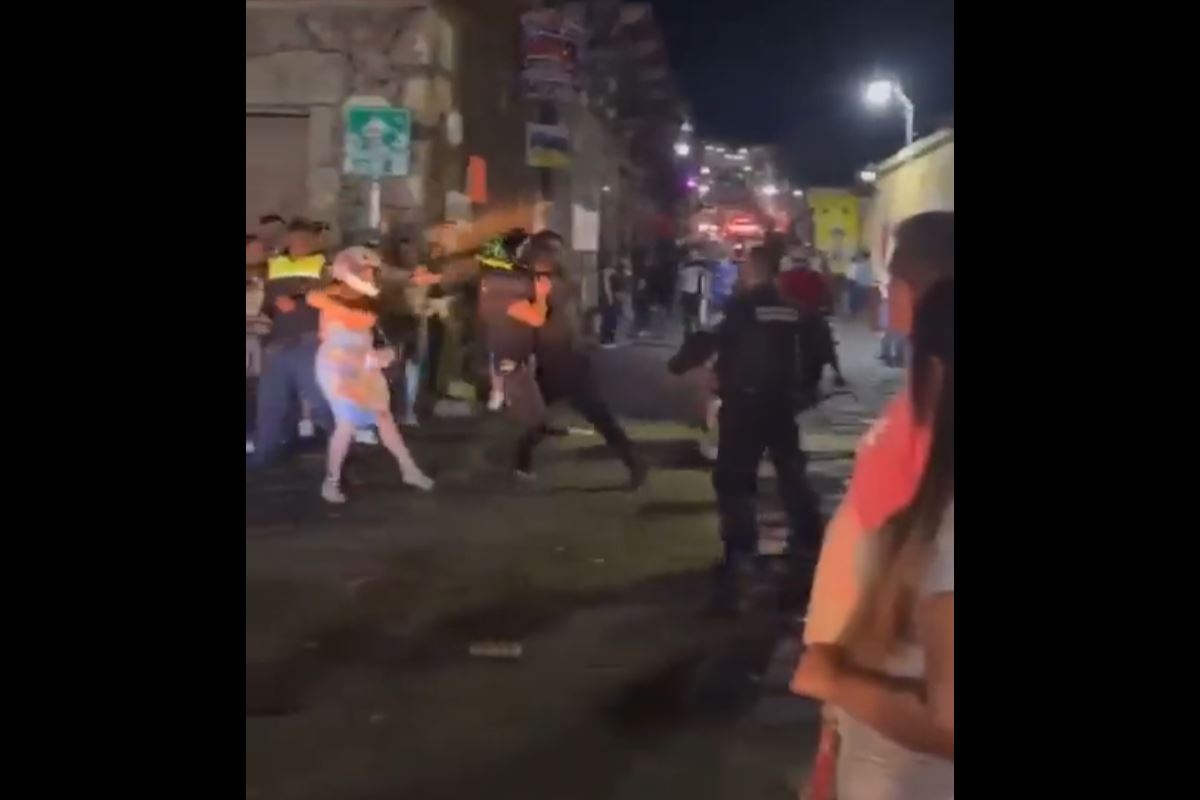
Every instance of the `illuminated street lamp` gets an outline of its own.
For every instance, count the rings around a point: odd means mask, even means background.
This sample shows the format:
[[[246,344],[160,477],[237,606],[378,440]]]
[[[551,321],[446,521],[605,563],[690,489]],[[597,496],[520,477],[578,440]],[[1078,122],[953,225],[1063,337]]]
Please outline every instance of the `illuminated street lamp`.
[[[877,179],[877,174],[875,170],[870,168],[866,168],[859,172],[859,179],[864,183],[872,183]]]
[[[870,107],[881,109],[886,107],[894,101],[900,104],[905,114],[906,134],[906,144],[911,144],[914,136],[914,122],[915,108],[913,103],[904,92],[897,81],[884,79],[879,79],[869,82],[865,87],[863,95],[865,103]]]
[[[702,166],[699,172],[703,175],[708,175],[711,173],[711,169],[707,166]]]
[[[795,198],[802,198],[804,194],[803,189],[794,189],[792,192],[792,196]]]
[[[773,184],[768,184],[763,186],[761,190],[764,196],[771,197],[776,196],[779,192],[778,188]]]
[[[677,156],[682,157],[687,157],[691,151],[690,145],[684,141],[679,141],[674,146],[674,150]]]

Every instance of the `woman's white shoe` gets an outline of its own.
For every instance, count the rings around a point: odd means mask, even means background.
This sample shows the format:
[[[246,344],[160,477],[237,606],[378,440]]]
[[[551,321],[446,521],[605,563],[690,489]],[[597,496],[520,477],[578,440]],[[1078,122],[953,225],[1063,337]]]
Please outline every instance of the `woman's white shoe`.
[[[321,496],[323,500],[332,504],[343,504],[348,500],[340,488],[337,481],[331,478],[327,478],[323,483],[321,489]]]
[[[402,479],[405,484],[426,492],[431,491],[435,485],[434,481],[418,469],[414,468],[410,470],[402,470]]]

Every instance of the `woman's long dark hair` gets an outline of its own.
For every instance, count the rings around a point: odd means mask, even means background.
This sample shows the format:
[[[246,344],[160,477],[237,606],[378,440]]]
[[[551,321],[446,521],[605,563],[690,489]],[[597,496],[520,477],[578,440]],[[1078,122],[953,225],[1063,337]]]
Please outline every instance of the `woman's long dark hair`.
[[[930,455],[912,502],[892,517],[878,534],[877,560],[841,642],[852,661],[864,667],[879,668],[900,638],[912,638],[911,622],[918,587],[930,563],[934,542],[944,514],[954,496],[954,287],[951,279],[932,286],[917,305],[913,331],[913,358],[910,383],[916,422],[933,426]],[[940,366],[941,379],[935,379]]]

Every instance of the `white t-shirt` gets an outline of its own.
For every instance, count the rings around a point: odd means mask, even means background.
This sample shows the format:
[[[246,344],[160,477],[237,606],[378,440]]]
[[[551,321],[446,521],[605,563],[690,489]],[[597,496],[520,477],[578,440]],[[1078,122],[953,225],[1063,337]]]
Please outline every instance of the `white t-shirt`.
[[[687,294],[699,294],[703,292],[707,269],[703,264],[692,262],[684,266],[680,271],[679,281],[680,283],[680,291]]]
[[[838,760],[837,791],[839,800],[953,800],[953,763],[937,757],[910,751],[843,713],[839,713],[838,723],[841,740]],[[921,586],[922,597],[954,591],[954,501],[946,509],[935,543],[935,551]],[[888,661],[884,671],[892,676],[920,678],[925,674],[924,653],[918,642],[905,642]],[[869,539],[863,542],[864,566],[869,566],[874,551]]]

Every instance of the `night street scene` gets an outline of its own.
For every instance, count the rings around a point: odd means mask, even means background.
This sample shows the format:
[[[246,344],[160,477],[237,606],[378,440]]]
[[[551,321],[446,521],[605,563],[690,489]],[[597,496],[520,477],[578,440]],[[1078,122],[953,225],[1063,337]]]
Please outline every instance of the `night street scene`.
[[[703,800],[944,800],[953,798],[954,254],[953,3],[949,0],[742,0],[578,0],[246,0],[246,798],[261,800]]]

